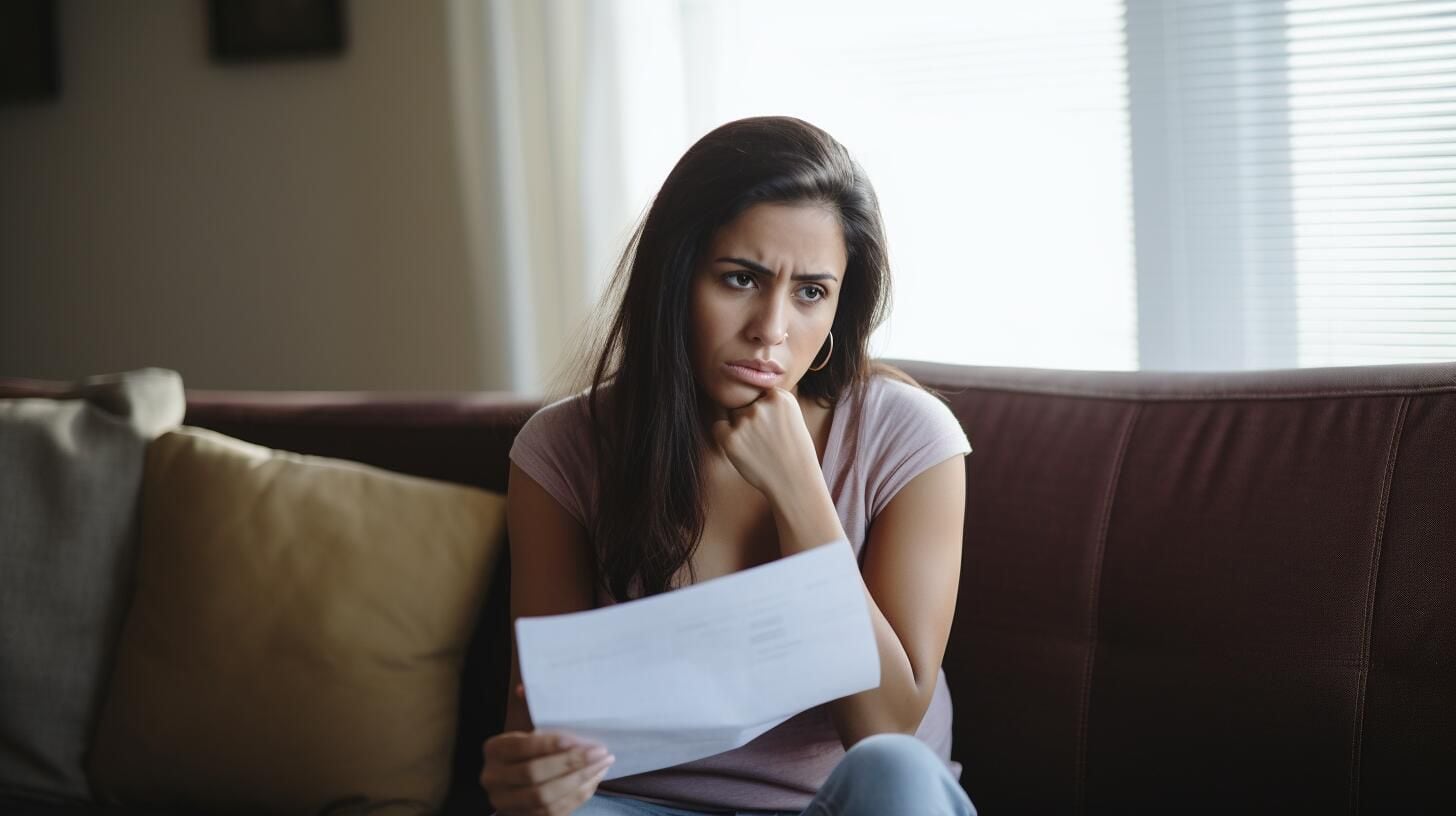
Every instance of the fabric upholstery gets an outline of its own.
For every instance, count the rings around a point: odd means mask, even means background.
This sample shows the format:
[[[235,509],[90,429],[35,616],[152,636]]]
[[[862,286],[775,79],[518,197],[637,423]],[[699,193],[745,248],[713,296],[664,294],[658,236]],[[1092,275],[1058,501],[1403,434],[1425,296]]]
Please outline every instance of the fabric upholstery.
[[[127,618],[89,766],[97,787],[108,801],[242,813],[313,813],[348,796],[413,800],[438,809],[449,785],[462,660],[504,533],[504,501],[499,494],[385,471],[353,462],[274,451],[201,429],[183,428],[158,438],[148,450],[135,600]]]
[[[160,368],[91,377],[49,398],[0,399],[0,791],[45,798],[83,800],[90,797],[83,762],[109,669],[112,649],[125,612],[135,551],[136,509],[147,440],[181,421],[185,408],[181,376]]]

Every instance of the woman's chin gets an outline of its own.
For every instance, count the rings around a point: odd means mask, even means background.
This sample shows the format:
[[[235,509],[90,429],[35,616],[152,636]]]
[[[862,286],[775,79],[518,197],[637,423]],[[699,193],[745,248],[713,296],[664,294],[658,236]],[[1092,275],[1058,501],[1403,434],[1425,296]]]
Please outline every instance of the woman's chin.
[[[732,394],[725,394],[720,398],[715,400],[716,404],[726,410],[738,410],[752,404],[762,396],[762,390],[752,390],[740,387],[735,389],[731,389]]]
[[[733,411],[750,405],[762,396],[763,390],[746,384],[729,381],[717,384],[715,388],[708,391],[707,396],[712,404],[723,411]]]
[[[700,385],[700,394],[713,406],[723,412],[733,411],[746,407],[761,398],[766,388],[737,380],[731,377],[715,377],[705,386]],[[785,388],[792,393],[797,393],[795,388],[785,382],[786,378],[775,387]]]

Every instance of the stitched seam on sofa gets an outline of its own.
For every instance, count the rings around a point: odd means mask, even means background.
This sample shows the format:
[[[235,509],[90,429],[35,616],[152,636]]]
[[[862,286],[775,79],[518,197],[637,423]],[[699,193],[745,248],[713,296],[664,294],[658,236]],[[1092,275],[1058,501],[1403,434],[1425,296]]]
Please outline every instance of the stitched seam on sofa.
[[[1029,386],[967,385],[955,388],[929,382],[927,386],[950,398],[974,391],[992,393],[1038,395],[1091,400],[1120,401],[1147,404],[1188,402],[1214,400],[1225,402],[1244,401],[1269,401],[1323,399],[1355,399],[1369,397],[1420,396],[1456,393],[1456,385],[1408,386],[1379,387],[1367,389],[1342,389],[1275,392],[1229,390],[1225,391],[1202,391],[1182,393],[1168,393],[1125,391],[1098,391],[1068,388]]]
[[[1125,459],[1135,427],[1141,414],[1141,406],[1135,403],[1125,419],[1111,473],[1103,499],[1102,514],[1096,541],[1089,592],[1088,650],[1084,666],[1081,708],[1079,715],[1075,773],[1076,813],[1086,812],[1086,763],[1088,726],[1092,681],[1098,636],[1101,574],[1105,556],[1107,535],[1118,486]]]
[[[1350,809],[1353,814],[1359,812],[1359,791],[1366,695],[1371,658],[1371,646],[1375,598],[1383,551],[1383,543],[1391,490],[1398,457],[1399,446],[1412,398],[1406,397],[1401,401],[1392,430],[1376,520],[1376,528],[1367,578],[1367,587],[1361,641],[1360,665],[1356,675],[1357,680],[1355,714],[1352,732],[1352,742],[1350,766]]]

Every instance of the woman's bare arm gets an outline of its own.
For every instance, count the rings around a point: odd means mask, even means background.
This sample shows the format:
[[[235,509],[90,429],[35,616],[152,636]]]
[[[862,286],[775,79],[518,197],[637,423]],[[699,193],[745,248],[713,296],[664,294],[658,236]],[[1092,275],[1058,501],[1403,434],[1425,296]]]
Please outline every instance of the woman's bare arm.
[[[507,497],[507,518],[510,547],[510,602],[512,623],[518,617],[548,615],[586,610],[595,607],[595,568],[586,531],[555,498],[516,465],[511,464]],[[519,665],[514,648],[514,630],[512,626],[513,646],[511,680],[506,709],[505,731],[530,731],[532,726],[526,705],[514,691],[520,681]]]
[[[880,687],[830,702],[831,716],[846,749],[865,737],[882,732],[913,733],[928,710],[949,635],[958,590],[965,497],[964,457],[956,456],[926,470],[901,489],[874,520],[868,534],[862,573],[881,664]],[[824,494],[775,513],[784,555],[830,541],[841,534],[838,519],[821,483],[813,486]]]

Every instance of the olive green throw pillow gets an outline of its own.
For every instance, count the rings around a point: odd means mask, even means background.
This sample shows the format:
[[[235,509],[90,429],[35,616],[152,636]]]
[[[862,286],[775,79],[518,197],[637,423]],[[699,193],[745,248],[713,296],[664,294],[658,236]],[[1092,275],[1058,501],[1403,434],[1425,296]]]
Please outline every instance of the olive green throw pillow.
[[[418,800],[436,811],[448,792],[461,662],[503,538],[504,499],[482,490],[393,473],[359,464],[270,450],[204,430],[185,427],[157,438],[148,448],[142,495],[142,529],[134,600],[126,619],[88,768],[98,794],[113,802],[235,813],[312,813],[347,797]]]

